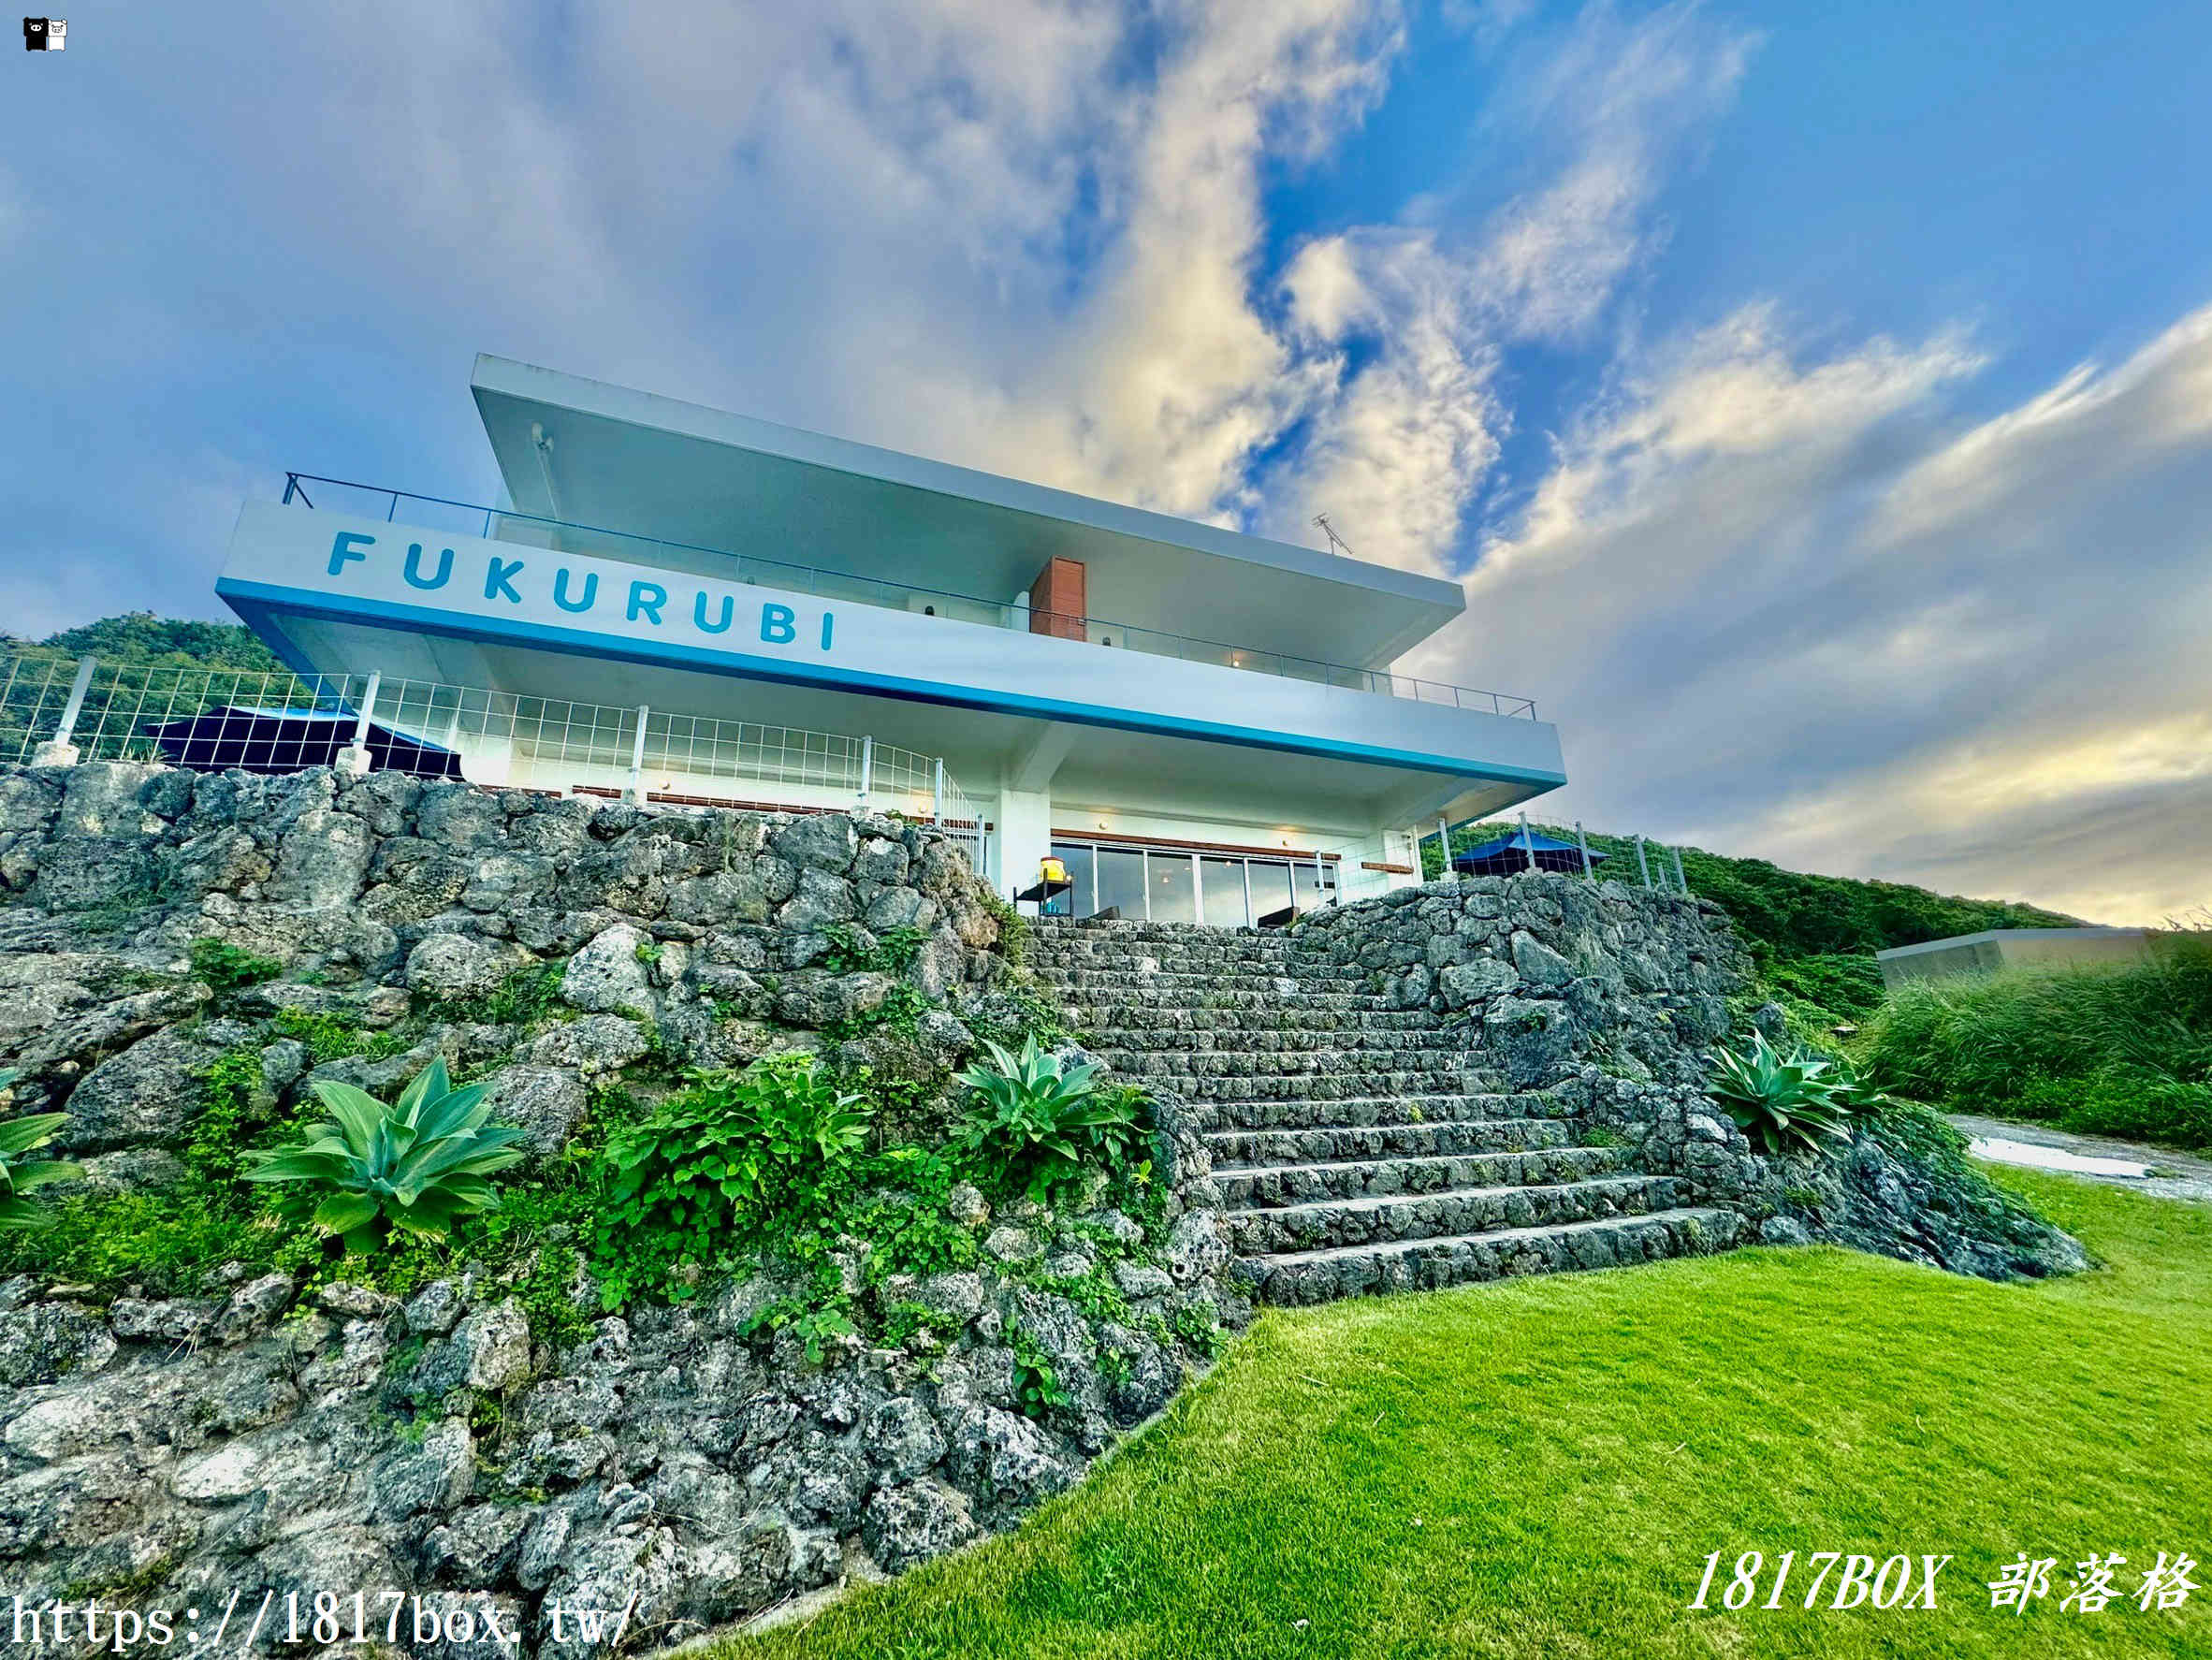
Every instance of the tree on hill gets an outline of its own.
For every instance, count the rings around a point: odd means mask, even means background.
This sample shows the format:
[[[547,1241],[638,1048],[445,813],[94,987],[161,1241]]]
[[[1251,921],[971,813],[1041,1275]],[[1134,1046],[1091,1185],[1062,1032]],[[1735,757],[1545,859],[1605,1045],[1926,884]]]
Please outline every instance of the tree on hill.
[[[142,610],[108,618],[31,642],[39,648],[97,657],[104,663],[121,665],[200,666],[254,670],[279,670],[283,665],[249,630],[240,624],[159,618]]]

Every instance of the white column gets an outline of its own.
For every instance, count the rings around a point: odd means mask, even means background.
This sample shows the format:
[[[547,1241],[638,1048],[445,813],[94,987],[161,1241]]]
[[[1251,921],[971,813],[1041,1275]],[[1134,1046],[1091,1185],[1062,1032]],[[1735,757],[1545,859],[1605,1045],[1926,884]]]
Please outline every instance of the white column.
[[[35,749],[30,764],[36,766],[74,765],[80,758],[80,751],[71,739],[96,665],[96,658],[88,655],[80,661],[60,722],[53,736]]]
[[[636,726],[627,784],[623,796],[624,800],[633,805],[643,805],[646,795],[642,773],[648,722],[649,718],[649,706],[639,705],[636,711]]]
[[[997,891],[1006,896],[1033,885],[1038,879],[1039,863],[1051,852],[1052,797],[1049,791],[1021,791],[1003,787],[998,794],[996,816],[997,827],[992,851],[995,862],[993,879]]]
[[[367,740],[381,683],[381,671],[371,671],[360,703],[351,744],[338,752],[334,760],[336,770],[355,778],[364,777],[371,768],[372,761],[367,747]]]

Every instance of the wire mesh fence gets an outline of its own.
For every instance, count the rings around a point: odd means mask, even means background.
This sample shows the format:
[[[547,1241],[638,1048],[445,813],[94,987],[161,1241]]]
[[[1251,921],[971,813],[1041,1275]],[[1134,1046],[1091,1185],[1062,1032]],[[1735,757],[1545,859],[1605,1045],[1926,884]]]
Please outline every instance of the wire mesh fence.
[[[162,762],[205,771],[292,772],[339,763],[351,750],[371,769],[545,791],[638,795],[676,805],[732,805],[814,810],[866,805],[940,826],[982,868],[986,825],[940,759],[856,736],[653,708],[602,705],[371,674],[303,677],[290,672],[163,665],[118,665],[56,653],[16,651],[0,658],[0,762],[31,763],[48,744],[67,746],[72,759]]]
[[[1531,824],[1524,813],[1515,820],[1441,824],[1419,837],[1420,870],[1424,881],[1445,880],[1453,875],[1514,875],[1534,870],[1583,876],[1594,881],[1615,880],[1656,892],[1690,894],[1680,848],[1652,841],[1640,835],[1611,837],[1587,832],[1579,821],[1570,825]]]

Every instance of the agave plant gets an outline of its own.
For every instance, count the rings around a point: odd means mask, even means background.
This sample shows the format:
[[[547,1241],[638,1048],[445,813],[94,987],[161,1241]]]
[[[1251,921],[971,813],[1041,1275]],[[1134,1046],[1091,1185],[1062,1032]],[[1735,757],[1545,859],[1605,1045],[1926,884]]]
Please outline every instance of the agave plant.
[[[1138,1105],[1128,1091],[1107,1091],[1097,1083],[1098,1065],[1087,1061],[1066,1068],[1057,1056],[1041,1050],[1032,1035],[1016,1056],[996,1042],[985,1042],[991,1065],[973,1064],[957,1076],[977,1096],[960,1127],[959,1144],[1011,1174],[1025,1174],[1030,1197],[1040,1197],[1055,1184],[1080,1173],[1086,1154],[1120,1158],[1141,1133]]]
[[[432,1238],[445,1238],[459,1216],[497,1207],[499,1199],[487,1178],[524,1157],[514,1145],[525,1133],[513,1126],[489,1124],[483,1085],[453,1089],[443,1059],[434,1059],[389,1107],[352,1085],[317,1079],[313,1085],[330,1117],[312,1128],[306,1141],[262,1154],[248,1181],[301,1185],[305,1190],[291,1207],[321,1229],[343,1236],[349,1250],[371,1250],[380,1237],[378,1225]]]
[[[1813,1147],[1824,1138],[1846,1140],[1861,1086],[1848,1067],[1800,1051],[1786,1057],[1758,1033],[1748,1055],[1720,1051],[1707,1091],[1727,1111],[1738,1125],[1773,1155],[1792,1150],[1794,1144]]]
[[[53,1159],[25,1162],[22,1156],[50,1143],[69,1116],[58,1112],[23,1117],[0,1124],[0,1228],[22,1230],[43,1226],[51,1216],[42,1204],[22,1196],[36,1187],[82,1175],[81,1167],[74,1162]],[[14,1073],[0,1074],[0,1089],[12,1083]]]

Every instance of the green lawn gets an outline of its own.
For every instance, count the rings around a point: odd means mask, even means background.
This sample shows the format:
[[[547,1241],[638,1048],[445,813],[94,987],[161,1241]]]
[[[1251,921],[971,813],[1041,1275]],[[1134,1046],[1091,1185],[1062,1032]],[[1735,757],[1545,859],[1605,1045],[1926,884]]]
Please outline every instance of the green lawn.
[[[1775,1250],[1267,1315],[1158,1426],[1015,1534],[836,1604],[816,1620],[725,1651],[725,1660],[758,1656],[2011,1655],[2212,1653],[2212,1565],[2185,1608],[2145,1615],[2129,1600],[2088,1617],[2057,1607],[2077,1556],[2118,1551],[2124,1587],[2164,1549],[2212,1561],[2212,1211],[2010,1171],[2000,1177],[2081,1235],[2109,1266],[2069,1282],[2004,1288],[1833,1249]],[[1933,1611],[1803,1611],[1804,1557],[1812,1551],[1953,1553]],[[1709,1551],[1800,1552],[1783,1611],[1686,1612]],[[1983,1583],[2021,1549],[2060,1560],[2048,1597],[2023,1617],[1991,1611]]]

